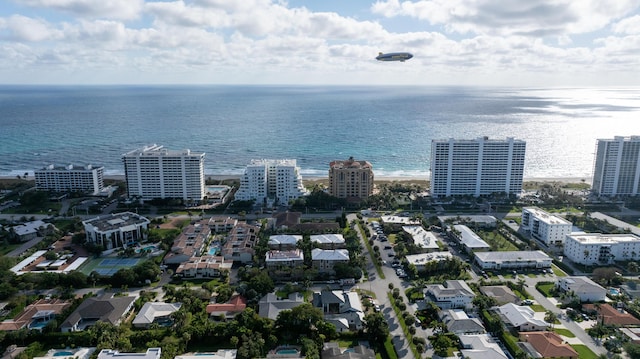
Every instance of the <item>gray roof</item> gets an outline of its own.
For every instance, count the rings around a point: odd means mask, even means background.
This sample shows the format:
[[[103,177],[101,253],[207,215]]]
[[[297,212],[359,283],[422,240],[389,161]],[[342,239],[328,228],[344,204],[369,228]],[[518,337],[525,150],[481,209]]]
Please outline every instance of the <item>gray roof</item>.
[[[551,259],[548,255],[541,251],[492,251],[490,252],[476,252],[475,255],[478,259],[484,262],[495,262],[518,261],[546,261]]]
[[[91,297],[82,302],[75,311],[71,313],[67,319],[62,323],[61,327],[71,327],[78,323],[81,319],[90,319],[108,322],[114,325],[118,323],[121,318],[135,301],[136,297],[130,296],[108,298],[102,297]]]
[[[143,306],[138,314],[133,321],[132,324],[141,324],[141,325],[153,323],[154,320],[159,317],[165,317],[179,310],[182,305],[181,303],[150,302],[146,302]]]
[[[276,293],[269,293],[262,298],[259,303],[259,307],[258,312],[260,316],[264,318],[276,319],[279,313],[284,310],[289,310],[305,302],[301,294],[296,292],[297,293],[291,293],[288,298],[282,299],[277,297]]]

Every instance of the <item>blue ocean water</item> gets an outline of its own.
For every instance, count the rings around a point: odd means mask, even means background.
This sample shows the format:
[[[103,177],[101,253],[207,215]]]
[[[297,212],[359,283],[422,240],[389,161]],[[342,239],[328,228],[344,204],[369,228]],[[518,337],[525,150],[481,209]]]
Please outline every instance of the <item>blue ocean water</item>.
[[[185,149],[206,152],[206,174],[239,175],[252,158],[292,158],[297,160],[304,176],[326,176],[330,161],[351,156],[372,162],[377,177],[428,177],[431,140],[448,138],[513,137],[527,141],[525,172],[527,178],[560,177],[591,178],[596,139],[617,136],[640,135],[640,92],[633,88],[611,89],[578,88],[544,89],[441,87],[237,86],[102,86],[67,87],[37,86],[0,86],[0,176],[21,175],[50,164],[103,165],[107,174],[123,174],[121,154],[154,142],[171,149]]]

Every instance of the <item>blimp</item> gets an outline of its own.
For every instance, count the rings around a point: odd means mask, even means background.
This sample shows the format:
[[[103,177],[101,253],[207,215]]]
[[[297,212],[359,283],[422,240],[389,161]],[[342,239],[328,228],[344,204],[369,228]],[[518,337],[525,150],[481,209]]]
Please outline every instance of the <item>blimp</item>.
[[[412,58],[414,56],[410,53],[406,52],[384,53],[380,52],[378,56],[377,55],[376,60],[381,61],[399,61],[403,62]]]

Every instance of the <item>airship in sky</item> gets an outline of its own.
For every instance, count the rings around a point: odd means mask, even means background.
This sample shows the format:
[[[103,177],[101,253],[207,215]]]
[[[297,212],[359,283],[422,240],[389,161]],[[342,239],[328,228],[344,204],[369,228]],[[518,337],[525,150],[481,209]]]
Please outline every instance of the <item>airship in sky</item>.
[[[412,58],[414,56],[410,53],[406,52],[384,53],[381,53],[381,51],[378,56],[377,55],[376,60],[383,61],[399,61],[403,62]]]

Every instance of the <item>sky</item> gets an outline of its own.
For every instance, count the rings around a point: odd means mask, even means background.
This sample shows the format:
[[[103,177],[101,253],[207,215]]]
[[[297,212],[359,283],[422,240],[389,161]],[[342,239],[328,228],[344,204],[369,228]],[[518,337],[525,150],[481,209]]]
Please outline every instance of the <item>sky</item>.
[[[282,84],[523,86],[637,86],[640,82],[640,0],[293,0],[287,1],[261,0],[1,0],[0,5],[0,84]],[[379,52],[411,52],[414,58],[404,62],[383,62],[374,60]]]

